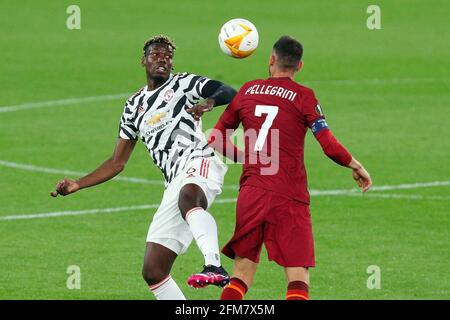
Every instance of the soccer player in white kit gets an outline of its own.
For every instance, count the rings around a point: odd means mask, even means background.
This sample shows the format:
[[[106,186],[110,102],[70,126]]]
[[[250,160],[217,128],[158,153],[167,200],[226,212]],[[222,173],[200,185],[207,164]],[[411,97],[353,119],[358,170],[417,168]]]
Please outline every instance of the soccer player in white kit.
[[[123,170],[134,148],[138,137],[145,144],[153,161],[162,171],[165,182],[165,190],[161,204],[154,216],[147,235],[147,244],[142,275],[157,299],[162,300],[167,299],[174,300],[185,299],[183,293],[170,275],[171,268],[177,256],[185,252],[194,238],[204,256],[205,264],[203,271],[189,277],[188,284],[197,288],[209,285],[225,286],[229,281],[229,276],[221,265],[216,222],[207,210],[221,190],[227,167],[214,153],[201,130],[201,115],[215,106],[228,104],[237,93],[234,89],[218,81],[187,73],[171,73],[175,46],[167,36],[156,36],[145,43],[142,64],[146,68],[147,84],[127,100],[120,122],[119,137],[113,155],[91,173],[77,180],[64,179],[58,182],[55,191],[50,194],[55,197],[59,194],[64,196],[111,179]],[[202,103],[198,102],[203,99],[207,99]]]

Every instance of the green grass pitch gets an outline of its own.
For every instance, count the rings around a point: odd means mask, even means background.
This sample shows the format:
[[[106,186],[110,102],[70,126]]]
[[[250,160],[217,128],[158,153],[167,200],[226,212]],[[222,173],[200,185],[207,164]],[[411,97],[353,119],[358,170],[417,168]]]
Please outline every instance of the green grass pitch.
[[[3,1],[0,7],[0,299],[153,299],[141,276],[146,234],[155,209],[129,209],[124,211],[30,219],[10,220],[7,216],[100,209],[160,204],[163,186],[115,180],[67,197],[50,198],[49,193],[64,174],[77,179],[77,172],[89,172],[110,155],[116,140],[118,122],[126,96],[145,84],[145,74],[139,63],[143,43],[149,37],[161,33],[171,36],[178,46],[174,61],[176,72],[189,71],[226,82],[237,88],[247,80],[267,77],[267,63],[272,44],[280,35],[287,34],[300,38],[305,48],[304,68],[295,79],[314,89],[335,134],[372,174],[376,186],[393,186],[366,194],[313,195],[311,203],[317,265],[311,272],[311,299],[448,299],[450,295],[450,160],[450,48],[448,15],[450,4],[446,0],[418,1],[375,1],[381,10],[381,30],[367,29],[367,1],[223,1],[168,1],[158,2],[130,0],[125,2],[28,0],[19,2]],[[310,190],[347,190],[355,187],[349,170],[337,166],[324,156],[318,144],[309,132],[306,145],[306,162]],[[220,52],[217,41],[218,30],[225,21],[236,17],[247,18],[257,26],[260,36],[260,46],[251,57],[241,60],[232,59]],[[286,286],[284,271],[273,262],[269,262],[264,248],[262,260],[247,299],[285,299]],[[213,286],[199,291],[186,286],[186,277],[202,268],[201,254],[193,242],[188,252],[177,259],[172,274],[188,299],[218,299],[221,291]],[[163,181],[162,177],[140,143],[121,176]],[[234,202],[216,203],[210,210],[217,219],[221,246],[231,237],[235,221]],[[230,165],[221,199],[235,199],[240,165]],[[68,30],[66,8],[75,3],[81,8],[81,30]],[[381,269],[381,289],[367,289],[367,268],[374,265]],[[70,265],[80,266],[82,288],[69,290],[66,285]],[[204,129],[212,128],[223,109],[218,108],[204,117]],[[223,256],[224,266],[231,272],[232,261]],[[106,95],[121,95],[107,100]],[[53,102],[70,98],[74,101]],[[86,102],[85,97],[98,97]]]

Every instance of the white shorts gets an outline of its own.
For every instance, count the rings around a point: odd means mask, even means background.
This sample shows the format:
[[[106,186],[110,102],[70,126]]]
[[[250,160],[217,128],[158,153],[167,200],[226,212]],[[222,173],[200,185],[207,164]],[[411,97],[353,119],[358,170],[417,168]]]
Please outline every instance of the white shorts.
[[[189,161],[186,165],[184,170],[178,174],[172,182],[167,187],[163,195],[161,203],[154,216],[149,228],[147,236],[147,242],[152,242],[160,244],[168,248],[179,255],[186,252],[193,238],[191,231],[187,223],[182,217],[178,204],[179,194],[182,187],[187,184],[196,184],[202,189],[207,199],[207,204],[209,208],[217,195],[221,193],[225,174],[228,168],[217,156],[207,158],[196,158]]]

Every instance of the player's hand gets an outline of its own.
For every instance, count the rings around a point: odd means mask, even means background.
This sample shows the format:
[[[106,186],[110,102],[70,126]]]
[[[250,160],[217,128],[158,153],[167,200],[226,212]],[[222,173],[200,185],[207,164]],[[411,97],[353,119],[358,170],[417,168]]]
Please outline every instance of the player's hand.
[[[370,175],[362,165],[362,164],[357,161],[357,160],[353,158],[348,166],[352,169],[352,174],[353,178],[357,183],[360,188],[361,188],[362,192],[365,192],[369,190],[372,185],[372,181]]]
[[[192,114],[194,120],[198,121],[202,116],[205,112],[208,112],[212,110],[215,104],[215,103],[214,99],[209,98],[205,100],[205,101],[195,105],[185,111]]]
[[[75,181],[68,179],[62,179],[64,180],[60,180],[56,185],[55,190],[49,194],[53,197],[57,197],[58,194],[64,196],[75,192],[79,190],[80,186]]]
[[[372,182],[371,178],[369,174],[365,169],[365,168],[361,166],[358,168],[353,169],[352,174],[353,178],[357,183],[360,188],[361,188],[362,192],[367,192],[372,185]]]

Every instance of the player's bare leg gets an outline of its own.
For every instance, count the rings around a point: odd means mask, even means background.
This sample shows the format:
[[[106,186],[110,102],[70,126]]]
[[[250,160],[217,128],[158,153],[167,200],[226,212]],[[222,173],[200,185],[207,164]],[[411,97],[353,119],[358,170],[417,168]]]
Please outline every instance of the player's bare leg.
[[[286,267],[285,270],[288,282],[288,286],[286,298],[288,300],[309,300],[309,292],[308,294],[309,286],[309,272],[307,268],[301,267]]]
[[[171,277],[170,274],[171,269],[174,262],[177,257],[177,254],[169,249],[159,244],[151,242],[147,242],[146,250],[142,272],[143,277],[149,286],[150,289],[158,300],[185,300],[185,298],[179,287]]]
[[[221,300],[242,300],[248,289],[253,281],[254,275],[257,269],[258,264],[246,258],[235,257],[234,261],[233,270],[233,274],[228,285],[224,289],[221,296]]]
[[[242,280],[249,288],[251,284],[252,284],[255,272],[256,272],[258,264],[246,258],[235,257],[233,268],[233,277],[236,277]]]
[[[219,286],[225,286],[229,281],[229,277],[227,273],[220,264],[220,255],[218,241],[217,226],[215,221],[211,214],[206,211],[208,206],[207,199],[202,189],[197,184],[186,184],[180,191],[178,205],[182,215],[188,224],[191,230],[195,240],[205,259],[204,270],[199,273],[191,275],[188,280],[188,284],[196,288],[201,288],[211,284]]]
[[[286,267],[285,270],[288,282],[295,281],[302,281],[309,285],[309,271],[307,268],[301,267]]]

